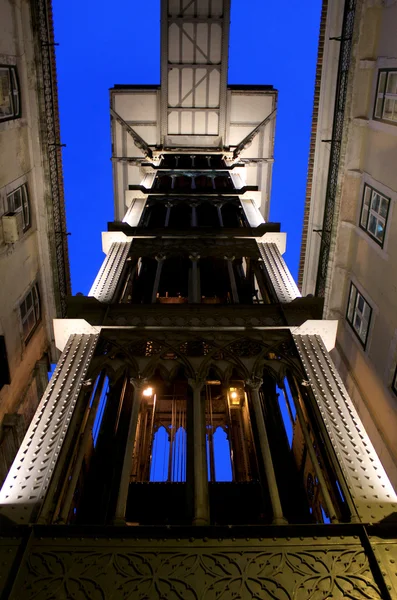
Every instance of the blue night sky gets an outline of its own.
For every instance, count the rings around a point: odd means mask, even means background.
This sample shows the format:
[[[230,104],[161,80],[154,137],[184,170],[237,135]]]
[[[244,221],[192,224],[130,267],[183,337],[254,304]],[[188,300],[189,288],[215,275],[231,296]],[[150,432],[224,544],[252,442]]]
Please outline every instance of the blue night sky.
[[[120,0],[110,5],[101,1],[53,0],[56,42],[61,45],[57,48],[57,62],[62,142],[67,145],[63,152],[66,205],[73,292],[87,294],[104,257],[101,248],[101,231],[107,230],[107,222],[113,220],[113,201],[110,134],[109,89],[116,83],[160,83],[160,0]],[[276,141],[271,203],[271,221],[281,221],[283,231],[287,231],[287,252],[285,256],[293,275],[297,277],[306,180],[321,0],[250,0],[232,0],[229,64],[229,84],[271,84],[280,92],[276,125]]]

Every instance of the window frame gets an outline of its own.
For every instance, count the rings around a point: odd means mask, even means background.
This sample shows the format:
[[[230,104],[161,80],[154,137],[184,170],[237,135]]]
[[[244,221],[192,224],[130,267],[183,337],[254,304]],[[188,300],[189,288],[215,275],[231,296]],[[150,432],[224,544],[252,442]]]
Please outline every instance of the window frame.
[[[359,221],[359,227],[364,231],[383,249],[385,243],[386,233],[391,201],[391,198],[387,196],[382,193],[377,189],[371,185],[365,182],[363,187],[362,200]],[[384,220],[383,235],[382,241],[380,240],[368,229],[369,220],[372,213],[378,221]],[[382,217],[379,213],[371,209],[372,202],[373,196],[373,192],[379,195],[381,200],[383,199],[388,202],[386,216]],[[367,190],[370,190],[370,201],[368,205],[366,221],[365,227],[362,223],[364,213],[365,203],[365,198]]]
[[[8,115],[2,115],[0,112],[0,123],[8,121],[17,119],[21,117],[21,93],[18,74],[16,65],[10,65],[0,64],[0,71],[4,70],[8,71],[9,85],[9,94],[11,99],[12,109],[12,114]]]
[[[29,196],[28,187],[26,182],[25,182],[10,192],[6,195],[6,199],[8,212],[20,213],[22,214],[23,232],[24,234],[31,226],[31,214]],[[19,207],[15,210],[15,205],[12,205],[14,198],[20,190],[21,196],[21,203]]]
[[[373,120],[379,121],[384,123],[391,124],[395,126],[397,125],[397,118],[395,121],[391,119],[384,118],[384,112],[385,102],[387,98],[391,99],[396,101],[396,107],[397,105],[397,93],[395,94],[388,93],[386,92],[389,73],[397,73],[397,68],[379,68],[378,71],[375,96],[373,110]],[[379,93],[379,89],[380,79],[382,74],[386,74],[386,78],[383,92]],[[382,116],[376,116],[378,100],[381,99],[382,101],[380,114]]]
[[[33,335],[41,321],[42,314],[39,287],[38,282],[34,282],[19,304],[19,312],[21,327],[25,346],[27,344]],[[33,314],[34,322],[28,331],[25,332],[25,323],[27,323],[31,314]],[[25,302],[26,303],[29,296],[31,296],[31,306],[25,308],[26,312],[23,316],[22,312],[22,308]]]
[[[364,296],[353,282],[350,282],[350,286],[347,304],[346,315],[346,320],[350,326],[360,343],[365,350],[368,341],[372,318],[373,309]],[[362,338],[359,331],[356,328],[354,324],[357,315],[361,318],[361,322],[363,319],[364,312],[358,309],[358,304],[360,297],[364,302],[364,309],[366,304],[369,309],[369,317],[367,320],[367,327],[364,341]],[[353,310],[351,316],[349,316],[351,304],[352,294],[355,295],[352,303],[353,305]]]

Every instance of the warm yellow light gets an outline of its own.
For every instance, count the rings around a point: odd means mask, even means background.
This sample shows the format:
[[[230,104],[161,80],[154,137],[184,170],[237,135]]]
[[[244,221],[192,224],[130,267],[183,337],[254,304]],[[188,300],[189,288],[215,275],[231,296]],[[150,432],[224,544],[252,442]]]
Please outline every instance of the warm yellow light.
[[[153,388],[149,387],[148,387],[143,390],[143,396],[147,397],[151,397],[153,394]]]
[[[229,396],[230,404],[233,406],[239,406],[240,404],[240,394],[238,388],[234,387],[230,387],[229,390]]]

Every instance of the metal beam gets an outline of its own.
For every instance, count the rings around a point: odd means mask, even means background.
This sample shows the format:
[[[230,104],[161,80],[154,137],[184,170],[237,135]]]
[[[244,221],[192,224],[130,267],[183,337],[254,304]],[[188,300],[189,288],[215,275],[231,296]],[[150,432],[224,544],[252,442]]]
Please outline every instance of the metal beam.
[[[168,109],[168,114],[172,113],[173,112],[183,112],[187,111],[192,112],[201,112],[206,111],[215,112],[219,112],[219,104],[218,106],[210,107],[199,107],[195,106],[189,107],[173,107],[169,106]]]
[[[168,63],[168,70],[171,70],[177,68],[181,69],[184,68],[201,69],[205,69],[209,71],[211,71],[215,69],[219,71],[220,71],[221,63],[182,63],[178,62],[178,63],[177,63],[172,62]]]
[[[111,114],[120,124],[125,130],[133,139],[135,144],[146,156],[153,157],[152,151],[147,143],[128,123],[112,108],[110,110]]]
[[[222,17],[218,17],[214,16],[208,17],[195,17],[191,15],[185,17],[168,17],[168,23],[175,23],[179,25],[183,23],[200,23],[217,22],[221,22],[225,19]]]
[[[276,113],[276,108],[271,113],[240,142],[236,147],[233,153],[233,158],[237,158],[242,151],[251,144],[253,140],[260,131],[263,128],[275,117]]]

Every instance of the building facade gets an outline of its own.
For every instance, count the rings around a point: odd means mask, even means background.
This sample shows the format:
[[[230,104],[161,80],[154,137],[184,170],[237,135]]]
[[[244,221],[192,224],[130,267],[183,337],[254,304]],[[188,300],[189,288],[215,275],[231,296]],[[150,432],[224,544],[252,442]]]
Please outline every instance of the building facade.
[[[165,598],[391,598],[396,596],[394,522],[397,498],[329,355],[335,343],[336,322],[321,320],[322,299],[301,296],[283,259],[285,236],[277,223],[267,222],[277,92],[270,86],[228,88],[226,79],[229,20],[228,0],[199,2],[164,0],[162,7],[162,86],[116,86],[110,91],[116,219],[103,234],[104,261],[87,297],[79,296],[69,299],[67,318],[55,320],[56,345],[63,353],[0,494],[3,535],[0,548],[4,555],[2,597]]]
[[[397,288],[394,274],[397,267],[397,216],[395,210],[397,180],[394,165],[397,154],[397,117],[393,114],[397,89],[397,45],[394,26],[397,16],[396,2],[349,2],[329,2],[324,5],[322,36],[320,46],[312,141],[312,161],[309,176],[300,279],[302,294],[315,293],[324,297],[324,318],[339,318],[337,341],[333,356],[353,401],[387,472],[395,488],[397,484],[397,392],[396,377],[397,355]]]
[[[0,109],[0,328],[0,482],[4,479],[48,382],[49,365],[57,361],[59,354],[55,346],[52,320],[65,314],[65,297],[70,291],[59,130],[51,7],[50,2],[9,2],[5,0],[1,2],[0,71],[1,84]]]

